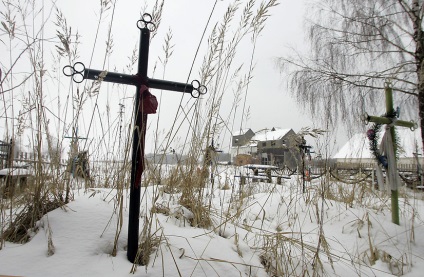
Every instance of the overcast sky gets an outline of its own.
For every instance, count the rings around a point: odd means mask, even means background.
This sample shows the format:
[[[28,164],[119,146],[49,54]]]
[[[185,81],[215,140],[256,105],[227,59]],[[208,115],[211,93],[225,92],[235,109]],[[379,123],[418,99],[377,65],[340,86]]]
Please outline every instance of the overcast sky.
[[[303,0],[281,0],[279,6],[273,8],[257,44],[253,59],[255,66],[253,73],[253,79],[249,87],[246,104],[250,107],[250,117],[244,128],[250,128],[254,131],[272,127],[291,128],[296,132],[303,127],[313,127],[312,121],[305,113],[303,105],[297,105],[292,99],[276,64],[276,58],[289,54],[291,46],[298,50],[305,48],[303,28],[305,6]],[[173,1],[167,0],[165,4],[161,23],[157,34],[150,44],[149,67],[149,77],[162,78],[173,81],[184,82],[199,78],[199,68],[206,53],[207,41],[211,29],[217,22],[221,22],[228,5],[234,1],[224,0],[218,1],[202,42],[201,37],[216,0],[183,0]],[[112,16],[112,10],[106,12],[101,22],[96,44],[94,44],[99,16],[99,1],[91,0],[57,0],[56,5],[63,14],[75,34],[77,30],[80,36],[79,60],[92,69],[102,69],[105,55],[105,43]],[[147,7],[146,11],[151,12],[155,1],[116,0],[112,29],[113,43],[113,52],[107,60],[106,67],[111,71],[122,71],[128,63],[128,59],[134,49],[138,49],[139,31],[136,25],[143,7]],[[106,103],[110,105],[112,122],[102,124],[112,126],[116,125],[120,102],[125,104],[125,116],[128,121],[132,111],[132,98],[135,91],[135,87],[119,88],[111,85],[103,86],[98,97],[90,98],[84,108],[84,114],[79,124],[80,135],[91,138],[102,136],[104,129],[99,122],[95,122],[88,133],[88,127],[96,101],[100,107],[98,112],[94,114],[96,119],[104,116]],[[164,135],[173,123],[181,97],[180,93],[163,91],[160,103],[161,109],[159,114],[149,116],[148,147],[147,152],[152,151],[153,134],[159,119],[158,133]],[[172,56],[164,72],[157,57],[164,57],[162,48],[166,34],[171,30],[173,35],[171,43],[174,47]],[[252,46],[248,35],[237,51],[236,64],[243,64],[247,69],[252,53]],[[46,35],[54,36],[57,28],[53,23],[57,18],[54,9],[51,14],[43,15],[50,20],[46,26]],[[222,147],[227,152],[230,141],[229,133],[215,138]],[[64,96],[69,90],[69,78],[62,76],[60,89]],[[229,113],[232,103],[223,103],[219,114],[224,117]],[[56,91],[47,97],[47,102],[54,106],[57,96]],[[233,126],[236,131],[240,125],[240,118],[236,119]],[[177,138],[183,141],[184,134],[177,134]],[[200,50],[197,56],[194,55],[200,43]],[[189,74],[192,63],[194,65],[190,77]],[[117,134],[109,131],[109,137]],[[241,10],[247,1],[242,1]],[[50,45],[53,53],[55,45]],[[232,25],[239,24],[236,19]],[[159,97],[159,92],[152,91]],[[62,60],[63,66],[67,62]],[[49,1],[45,0],[46,7]],[[236,17],[241,17],[239,12]]]
[[[276,63],[277,58],[288,53],[290,47],[301,48],[304,44],[302,27],[304,11],[303,1],[282,1],[279,5],[271,10],[272,16],[268,19],[266,26],[259,39],[254,55],[255,68],[253,74],[254,78],[249,88],[246,105],[250,106],[251,115],[246,127],[250,127],[254,131],[271,127],[292,128],[297,131],[302,127],[311,126],[312,123],[304,113],[302,106],[296,105],[288,92]],[[166,1],[160,27],[150,47],[149,70],[149,76],[155,74],[155,78],[163,77],[160,65],[153,74],[154,65],[163,54],[162,46],[167,32],[172,29],[174,51],[169,63],[166,68],[165,79],[182,82],[199,78],[197,73],[206,50],[207,37],[215,23],[221,21],[228,6],[232,1],[218,1],[209,24],[207,33],[201,44],[201,49],[195,60],[195,53],[215,1],[211,0],[196,1],[190,0],[180,0],[178,1]],[[114,44],[113,53],[109,61],[109,65],[121,70],[127,62],[135,46],[138,46],[139,31],[135,25],[141,10],[145,4],[140,1],[129,1],[117,1],[112,29]],[[90,1],[78,0],[70,1],[58,0],[57,5],[65,15],[70,26],[77,29],[82,38],[79,48],[81,55],[80,60],[87,64],[90,58],[97,26],[99,5],[97,1]],[[161,110],[168,112],[160,114],[160,122],[159,131],[168,129],[176,111],[180,95],[175,92],[163,92],[163,97],[161,103]],[[104,54],[107,26],[111,16],[109,12],[102,25],[91,68],[101,69]],[[238,61],[248,67],[253,47],[249,47],[250,37],[246,37],[245,46],[239,48],[237,53]],[[114,104],[123,95],[114,95],[111,90],[108,96]],[[220,113],[224,116],[231,105],[224,103]],[[151,11],[154,1],[147,1],[147,12]],[[157,121],[157,115],[149,116],[149,122]],[[194,59],[194,69],[189,78],[188,74]],[[134,89],[130,89],[127,96],[131,95]]]

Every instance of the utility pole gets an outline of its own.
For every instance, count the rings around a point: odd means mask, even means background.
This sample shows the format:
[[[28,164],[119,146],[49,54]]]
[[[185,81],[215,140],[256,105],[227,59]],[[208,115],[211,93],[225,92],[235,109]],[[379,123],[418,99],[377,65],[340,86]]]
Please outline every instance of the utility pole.
[[[86,79],[130,85],[136,86],[133,138],[132,153],[130,194],[128,234],[127,259],[133,263],[140,263],[140,258],[137,254],[138,250],[140,205],[141,181],[141,177],[144,170],[144,160],[145,138],[147,123],[147,115],[150,113],[156,113],[157,103],[153,109],[146,110],[146,102],[148,106],[152,96],[148,91],[149,88],[181,92],[186,93],[190,93],[193,98],[197,98],[201,95],[206,94],[207,90],[205,86],[201,85],[199,81],[195,80],[190,84],[169,81],[150,78],[147,76],[150,36],[150,32],[156,29],[155,25],[150,14],[145,13],[137,23],[140,33],[138,68],[137,74],[133,75],[124,74],[86,68],[83,63],[78,62],[71,66],[64,66],[63,73],[67,76],[71,77],[75,82],[79,83]]]
[[[389,134],[392,139],[392,147],[386,145],[387,157],[394,157],[390,160],[388,160],[388,166],[385,166],[387,173],[387,179],[391,186],[391,198],[392,218],[392,222],[399,225],[399,214],[398,191],[399,186],[398,181],[397,162],[396,153],[397,147],[395,133],[395,126],[407,127],[414,131],[417,127],[417,124],[413,122],[400,120],[397,119],[398,113],[397,115],[393,107],[393,96],[392,87],[387,83],[385,88],[386,108],[386,115],[381,117],[364,114],[361,118],[365,123],[372,122],[377,124],[386,125],[386,129],[391,134]]]

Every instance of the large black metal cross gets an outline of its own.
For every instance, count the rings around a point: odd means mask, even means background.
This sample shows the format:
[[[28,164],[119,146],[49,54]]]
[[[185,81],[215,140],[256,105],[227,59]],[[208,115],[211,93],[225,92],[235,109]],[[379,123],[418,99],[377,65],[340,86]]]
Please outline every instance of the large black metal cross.
[[[147,77],[150,34],[156,27],[152,21],[152,17],[148,14],[144,14],[141,19],[137,21],[137,26],[140,30],[140,40],[138,66],[138,71],[136,75],[123,74],[85,68],[84,63],[78,62],[71,66],[65,66],[63,72],[66,76],[70,76],[75,82],[79,83],[86,79],[116,83],[136,86],[136,91],[134,115],[134,121],[131,174],[129,214],[127,257],[130,262],[137,262],[138,241],[139,237],[140,191],[141,178],[144,168],[144,159],[145,137],[147,122],[147,114],[143,109],[143,103],[146,99],[145,87],[151,88],[189,93],[195,98],[206,93],[207,89],[199,81],[195,80],[190,84],[155,79]]]

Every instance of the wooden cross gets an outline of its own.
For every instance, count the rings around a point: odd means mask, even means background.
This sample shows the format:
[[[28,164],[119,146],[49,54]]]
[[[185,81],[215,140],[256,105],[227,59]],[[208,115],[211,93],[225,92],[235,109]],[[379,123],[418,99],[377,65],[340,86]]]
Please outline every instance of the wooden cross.
[[[143,109],[143,101],[145,101],[146,95],[144,88],[150,88],[190,93],[193,98],[197,98],[207,92],[206,86],[201,85],[199,81],[195,80],[190,84],[155,79],[147,77],[150,36],[150,32],[155,30],[156,26],[152,21],[151,15],[146,13],[137,22],[137,26],[140,30],[140,39],[138,65],[138,71],[136,75],[130,75],[86,68],[83,63],[79,62],[75,63],[74,66],[64,66],[63,73],[67,76],[71,77],[75,82],[79,83],[86,79],[116,83],[136,86],[133,139],[130,193],[127,257],[132,263],[139,263],[140,260],[137,254],[138,248],[140,201],[140,191],[141,178],[144,168],[144,159],[145,137],[147,122],[147,114]]]
[[[79,149],[78,148],[78,144],[79,140],[85,140],[88,138],[84,137],[79,137],[78,132],[78,127],[74,128],[73,129],[72,136],[65,136],[64,138],[72,139],[71,140],[71,155],[73,159],[74,157],[74,156],[78,154]]]
[[[305,155],[308,155],[309,160],[311,156],[312,151],[311,153],[311,149],[313,147],[308,145],[307,146],[306,141],[302,135],[301,140],[301,141],[298,147],[299,147],[301,155],[302,163],[302,192],[304,193],[306,192],[305,177]],[[311,173],[309,169],[308,170],[308,181],[310,181],[311,175]]]
[[[393,153],[389,153],[394,159],[388,162],[395,165],[391,167],[389,166],[387,170],[388,176],[396,176],[396,178],[393,178],[391,186],[391,198],[392,218],[392,222],[399,225],[399,214],[398,193],[398,189],[399,185],[398,183],[397,172],[390,172],[397,169],[396,153],[395,126],[398,126],[410,128],[413,130],[417,128],[417,124],[415,122],[399,120],[396,119],[396,114],[393,107],[393,94],[391,86],[387,83],[385,88],[386,108],[386,116],[381,117],[364,114],[361,118],[366,124],[369,122],[375,122],[373,123],[388,125],[390,134],[392,139],[393,148],[388,148],[393,151]]]

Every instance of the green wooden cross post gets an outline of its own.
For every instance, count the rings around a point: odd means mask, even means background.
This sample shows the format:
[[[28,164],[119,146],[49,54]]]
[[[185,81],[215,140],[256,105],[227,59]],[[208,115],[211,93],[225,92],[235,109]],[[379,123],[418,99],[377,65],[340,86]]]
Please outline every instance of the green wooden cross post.
[[[374,116],[370,116],[367,114],[362,115],[362,120],[366,122],[371,122],[384,125],[389,125],[389,131],[391,135],[392,139],[393,145],[391,156],[393,156],[395,160],[387,162],[397,163],[396,158],[396,148],[395,126],[398,126],[410,128],[413,130],[417,128],[417,123],[410,121],[397,120],[395,116],[395,112],[393,106],[393,94],[391,86],[388,83],[385,88],[386,108],[386,116],[382,117]],[[399,214],[398,193],[398,189],[399,185],[396,177],[391,187],[391,198],[392,218],[392,222],[399,225]],[[395,172],[390,172],[390,167],[388,167],[388,175]]]

